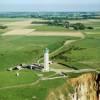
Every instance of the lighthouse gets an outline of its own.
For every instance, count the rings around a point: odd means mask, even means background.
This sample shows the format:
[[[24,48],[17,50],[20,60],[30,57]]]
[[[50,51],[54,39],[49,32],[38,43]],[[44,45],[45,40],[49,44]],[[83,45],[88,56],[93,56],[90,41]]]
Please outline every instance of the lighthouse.
[[[49,50],[50,49],[46,48],[44,54],[44,67],[43,71],[48,72],[49,70]]]

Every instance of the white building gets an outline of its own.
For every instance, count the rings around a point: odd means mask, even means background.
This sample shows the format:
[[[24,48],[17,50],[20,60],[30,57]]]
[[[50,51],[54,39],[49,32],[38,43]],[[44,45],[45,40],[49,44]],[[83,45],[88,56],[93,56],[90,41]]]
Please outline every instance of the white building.
[[[44,67],[43,71],[48,72],[50,70],[49,67],[49,50],[50,49],[46,48],[44,54]]]

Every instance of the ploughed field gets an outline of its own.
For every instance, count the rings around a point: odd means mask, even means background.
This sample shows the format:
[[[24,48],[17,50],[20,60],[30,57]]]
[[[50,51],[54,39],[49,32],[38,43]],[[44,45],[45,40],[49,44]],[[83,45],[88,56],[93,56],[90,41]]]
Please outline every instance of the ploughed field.
[[[4,25],[8,26],[8,28],[4,30],[0,30],[2,34],[3,33],[5,33],[1,35],[5,36],[14,35],[18,35],[33,36],[69,36],[80,37],[84,36],[81,34],[81,32],[73,30],[71,30],[67,29],[62,26],[55,26],[43,24],[31,24],[32,21],[42,21],[39,19],[14,19],[16,20],[12,19],[14,20],[8,19],[2,19],[4,20],[0,22],[3,26]]]

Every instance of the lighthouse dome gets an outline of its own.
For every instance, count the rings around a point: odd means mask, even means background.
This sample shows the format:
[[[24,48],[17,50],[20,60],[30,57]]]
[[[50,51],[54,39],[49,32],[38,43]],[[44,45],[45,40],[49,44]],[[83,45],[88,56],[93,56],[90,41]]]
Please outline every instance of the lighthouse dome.
[[[47,47],[45,50],[45,53],[49,53],[49,49]]]

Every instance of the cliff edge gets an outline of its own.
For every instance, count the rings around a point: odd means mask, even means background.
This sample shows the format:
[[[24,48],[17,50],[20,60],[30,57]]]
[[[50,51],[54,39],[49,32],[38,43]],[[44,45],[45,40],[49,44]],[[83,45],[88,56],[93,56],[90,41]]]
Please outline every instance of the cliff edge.
[[[68,79],[67,81],[66,79],[66,83],[60,87],[56,88],[55,90],[51,90],[49,94],[48,95],[47,100],[100,100],[100,72],[99,74],[93,73],[87,73],[83,74],[77,77]]]

